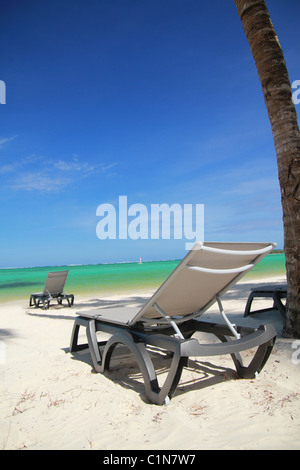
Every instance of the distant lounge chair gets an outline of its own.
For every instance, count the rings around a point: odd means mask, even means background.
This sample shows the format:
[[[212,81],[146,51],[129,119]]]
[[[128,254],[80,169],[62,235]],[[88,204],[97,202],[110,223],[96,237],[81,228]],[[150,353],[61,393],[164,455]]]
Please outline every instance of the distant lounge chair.
[[[189,356],[201,357],[227,354],[231,355],[239,377],[252,379],[264,366],[272,350],[277,335],[272,325],[262,325],[257,328],[233,325],[226,316],[221,303],[221,296],[258,262],[274,248],[274,244],[240,243],[206,243],[198,242],[154,294],[142,307],[104,308],[78,312],[74,323],[70,346],[71,353],[88,348],[96,372],[104,373],[109,367],[111,357],[115,348],[119,344],[125,345],[134,355],[143,376],[146,396],[150,402],[160,405],[168,403],[173,395],[179,382],[183,367],[187,365]],[[158,348],[171,354],[172,360],[169,372],[163,385],[159,386],[155,370],[147,346]],[[205,321],[198,318],[217,301],[222,319],[220,323]],[[191,336],[197,331],[214,334],[221,342],[207,344],[202,344]],[[257,348],[253,358],[247,367],[243,365],[240,351]],[[77,344],[80,326],[86,327],[88,344]],[[105,332],[111,335],[107,341],[98,341],[97,332]]]
[[[67,301],[70,308],[73,304],[74,300],[74,294],[64,294],[64,288],[65,284],[69,271],[60,271],[58,272],[49,272],[46,279],[45,286],[43,292],[37,293],[31,293],[30,299],[29,306],[39,307],[41,302],[45,309],[49,308],[50,302],[52,300],[56,300],[60,305],[65,298]]]
[[[287,286],[285,283],[284,285],[262,286],[252,289],[247,302],[245,309],[244,315],[245,317],[256,313],[269,311],[273,310],[277,310],[281,313],[284,318],[286,317],[286,309],[284,304],[280,300],[287,297]],[[268,298],[273,298],[273,305],[272,307],[256,310],[251,311],[252,303],[255,297]]]

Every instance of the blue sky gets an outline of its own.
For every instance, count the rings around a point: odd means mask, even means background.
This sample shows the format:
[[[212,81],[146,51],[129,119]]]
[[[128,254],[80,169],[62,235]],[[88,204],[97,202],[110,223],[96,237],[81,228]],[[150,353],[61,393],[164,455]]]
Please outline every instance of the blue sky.
[[[130,260],[179,258],[185,255],[185,240],[100,240],[96,235],[97,207],[105,202],[118,206],[119,196],[127,195],[129,205],[140,203],[149,208],[151,204],[205,204],[205,239],[211,241],[274,241],[283,248],[282,217],[276,159],[270,126],[254,62],[233,0],[207,2],[196,0],[80,0],[25,1],[14,0],[1,5],[0,58],[0,79],[6,84],[6,104],[0,104],[0,267],[29,266],[113,262]],[[300,35],[299,24],[300,4],[298,0],[268,0],[267,4],[284,52],[291,81],[300,80]]]

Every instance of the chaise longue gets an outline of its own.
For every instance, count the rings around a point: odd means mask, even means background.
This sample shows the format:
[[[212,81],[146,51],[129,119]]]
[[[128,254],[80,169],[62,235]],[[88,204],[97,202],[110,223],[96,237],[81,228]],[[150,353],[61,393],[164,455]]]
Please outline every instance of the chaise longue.
[[[74,302],[74,294],[67,294],[64,292],[64,288],[69,271],[68,271],[48,272],[43,292],[35,293],[31,293],[30,298],[29,305],[30,307],[34,305],[37,309],[42,302],[44,309],[48,309],[50,304],[51,300],[56,300],[60,305],[65,298],[67,301],[70,308]]]
[[[124,345],[133,353],[143,376],[146,397],[152,403],[159,405],[168,404],[174,394],[182,373],[183,368],[187,365],[189,356],[202,357],[230,354],[240,378],[252,379],[262,370],[272,350],[276,337],[276,333],[273,325],[261,325],[257,328],[246,326],[232,325],[225,313],[220,298],[231,288],[252,268],[265,256],[272,251],[276,244],[256,243],[233,243],[197,242],[166,280],[142,307],[99,308],[78,312],[74,323],[69,350],[73,354],[88,347],[95,371],[102,373],[109,369],[111,357],[117,345]],[[172,360],[164,385],[159,386],[156,372],[148,350],[154,347],[171,354]],[[208,310],[214,303],[218,305],[221,317],[221,322],[213,322],[201,319],[202,314]],[[203,345],[193,336],[195,332],[203,332],[213,334],[219,341]],[[243,363],[240,352],[256,348],[251,361],[246,367]],[[86,327],[87,343],[79,344],[79,327]],[[104,332],[110,335],[108,341],[98,341],[97,332]]]

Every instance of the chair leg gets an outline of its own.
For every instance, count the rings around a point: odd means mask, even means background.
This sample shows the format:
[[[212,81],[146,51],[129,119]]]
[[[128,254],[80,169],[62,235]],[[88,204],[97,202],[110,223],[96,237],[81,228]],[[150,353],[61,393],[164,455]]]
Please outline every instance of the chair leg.
[[[103,358],[100,368],[98,363],[97,369],[102,373],[109,368],[110,361],[113,351],[118,344],[122,344],[128,348],[133,354],[138,364],[144,380],[145,393],[149,401],[158,405],[168,404],[175,391],[181,376],[184,365],[186,367],[188,358],[180,356],[180,348],[175,351],[173,355],[171,366],[163,386],[160,389],[158,382],[156,372],[154,368],[153,363],[147,350],[146,345],[142,342],[136,342],[133,335],[128,332],[115,333],[108,341],[103,354]]]
[[[73,327],[70,344],[70,352],[75,352],[88,348],[88,344],[87,343],[85,344],[78,345],[78,337],[79,331],[81,324],[76,321],[78,320],[75,320]]]
[[[103,373],[107,370],[109,370],[111,358],[115,348],[118,344],[122,344],[130,350],[138,364],[144,380],[145,394],[150,402],[159,405],[168,404],[176,389],[178,383],[180,379],[183,367],[187,365],[188,357],[181,357],[179,347],[173,351],[171,366],[166,379],[162,387],[160,389],[158,382],[156,373],[151,358],[144,342],[138,341],[134,334],[127,331],[116,332],[111,336],[107,342],[98,343],[96,335],[96,327],[94,319],[87,319],[77,318],[74,323],[70,345],[70,352],[74,352],[89,348],[93,367],[96,372]],[[88,343],[78,345],[78,337],[80,326],[85,326],[87,338]],[[103,353],[100,352],[99,344],[104,346]]]
[[[279,291],[275,291],[273,296],[274,304],[275,308],[280,312],[284,319],[285,317],[286,319],[286,309],[284,305],[281,300],[282,296],[280,292]]]
[[[232,340],[229,329],[225,326],[212,323],[203,324],[199,322],[194,322],[187,326],[185,334],[190,337],[193,331],[201,331],[214,334],[223,344],[202,345],[195,339],[178,340],[164,335],[149,335],[143,332],[128,330],[100,322],[92,318],[78,317],[75,321],[71,338],[70,351],[78,351],[89,346],[93,367],[96,372],[103,373],[109,369],[112,355],[117,345],[122,344],[132,352],[138,364],[144,380],[145,393],[149,401],[158,405],[167,404],[173,396],[180,379],[183,368],[187,365],[189,356],[204,356],[230,354],[236,367],[237,373],[240,378],[252,379],[262,370],[271,352],[275,342],[276,336],[275,330],[269,327],[261,326],[258,330],[250,334],[246,328],[242,328],[238,331],[242,334],[241,340]],[[171,353],[171,365],[163,385],[159,386],[156,372],[148,350],[149,345]],[[244,365],[239,351],[247,350],[257,348],[253,358],[248,366]],[[78,345],[78,335],[80,326],[86,327],[87,344]],[[109,340],[104,342],[97,342],[97,331],[111,334]]]
[[[35,295],[31,295],[30,299],[30,303],[29,305],[30,307],[33,306],[36,308],[40,307],[39,306],[39,298]]]
[[[232,353],[231,356],[233,360],[239,378],[248,379],[252,379],[256,377],[256,375],[260,373],[268,359],[272,351],[275,341],[275,337],[267,342],[260,345],[257,349],[256,353],[251,361],[248,366],[244,366],[240,353]],[[231,341],[231,338],[223,336],[218,336],[222,342],[227,342]]]
[[[248,298],[244,313],[244,317],[249,316],[247,315],[251,315],[251,307],[255,294],[252,292],[251,292]]]
[[[90,347],[89,343],[86,343],[78,344],[78,338],[80,327],[81,326],[85,326],[83,327],[87,328],[87,325],[90,320],[85,320],[78,318],[77,318],[74,323],[70,342],[70,351],[71,353],[80,351],[86,349],[90,349]]]

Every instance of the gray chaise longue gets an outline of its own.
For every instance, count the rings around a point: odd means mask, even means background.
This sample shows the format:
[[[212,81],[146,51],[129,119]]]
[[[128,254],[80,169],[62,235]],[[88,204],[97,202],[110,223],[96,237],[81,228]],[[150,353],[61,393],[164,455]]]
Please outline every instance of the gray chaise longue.
[[[69,271],[67,269],[66,271],[50,272],[47,275],[43,292],[35,293],[31,293],[30,298],[29,305],[30,307],[34,305],[37,309],[42,302],[44,308],[48,310],[51,300],[56,300],[60,305],[65,298],[67,301],[70,308],[74,302],[74,294],[67,294],[64,292],[64,288]]]
[[[183,368],[187,365],[189,356],[196,357],[204,357],[230,354],[232,358],[239,377],[251,379],[262,370],[272,350],[277,335],[272,325],[262,325],[256,328],[247,326],[232,325],[225,313],[220,298],[256,264],[274,248],[276,244],[256,243],[221,243],[197,242],[166,280],[142,307],[102,308],[78,312],[74,323],[69,350],[73,353],[88,347],[95,372],[104,373],[109,367],[111,357],[117,345],[125,345],[134,355],[143,376],[146,396],[150,402],[160,405],[169,403],[179,382]],[[159,386],[156,372],[148,348],[154,347],[171,353],[172,360],[168,374],[163,385]],[[221,316],[221,322],[203,321],[201,317],[214,303],[218,304]],[[212,333],[220,341],[207,344],[202,344],[192,335],[196,332]],[[243,363],[240,352],[256,348],[251,361],[246,367]],[[86,328],[87,344],[78,344],[78,336],[80,327]],[[97,332],[109,333],[110,337],[105,341],[98,341]]]

